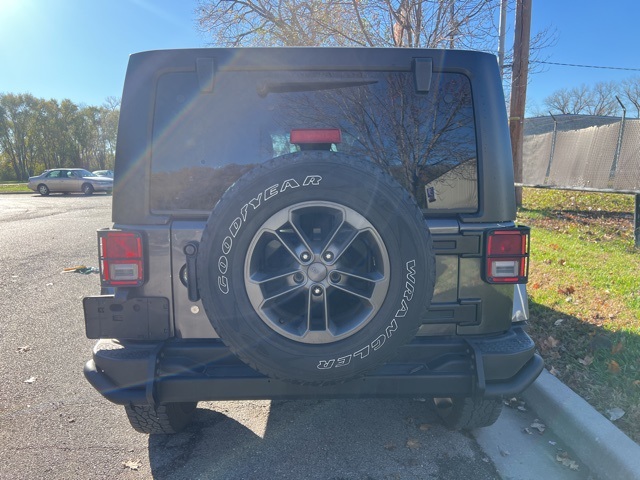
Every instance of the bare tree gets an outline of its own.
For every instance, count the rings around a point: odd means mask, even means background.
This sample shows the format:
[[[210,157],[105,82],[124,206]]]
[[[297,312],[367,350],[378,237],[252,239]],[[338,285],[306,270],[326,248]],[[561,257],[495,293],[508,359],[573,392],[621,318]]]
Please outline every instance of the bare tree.
[[[632,77],[621,82],[620,89],[623,98],[633,104],[636,109],[636,114],[637,118],[640,118],[640,77]]]
[[[121,98],[113,96],[107,96],[102,106],[105,109],[113,112],[118,111],[119,111],[121,103]]]
[[[599,82],[591,89],[592,97],[592,103],[588,109],[590,115],[603,116],[612,116],[618,114],[619,110],[619,105],[616,99],[616,95],[618,86],[615,82]]]
[[[201,31],[212,38],[212,43],[219,46],[316,46],[373,46],[470,48],[494,51],[496,47],[497,29],[495,21],[499,0],[373,0],[365,2],[361,0],[201,0],[197,8],[198,25]]]
[[[611,116],[618,114],[618,104],[615,97],[616,95],[617,85],[613,82],[600,82],[591,87],[583,85],[569,89],[561,89],[554,92],[544,99],[544,106],[553,113],[579,115]]]
[[[554,92],[552,94],[545,98],[544,103],[547,108],[555,113],[566,114],[586,114],[586,105],[589,101],[585,101],[588,94],[587,86],[583,85],[580,87],[575,87],[571,89],[561,89]]]

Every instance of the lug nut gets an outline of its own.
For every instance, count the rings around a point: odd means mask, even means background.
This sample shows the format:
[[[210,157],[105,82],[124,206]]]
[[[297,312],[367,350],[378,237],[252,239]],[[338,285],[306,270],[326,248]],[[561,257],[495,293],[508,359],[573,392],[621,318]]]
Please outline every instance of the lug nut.
[[[323,291],[323,289],[319,286],[314,286],[312,289],[312,294],[316,296],[318,296],[322,295]]]
[[[301,260],[305,262],[309,261],[311,259],[311,255],[307,252],[305,250],[300,256]]]
[[[341,275],[335,271],[330,273],[330,280],[335,283],[341,282],[340,281],[341,279]]]
[[[323,257],[325,261],[329,262],[333,260],[334,256],[332,252],[326,252]]]
[[[304,280],[304,275],[300,272],[296,272],[293,276],[293,280],[298,284],[302,283]]]

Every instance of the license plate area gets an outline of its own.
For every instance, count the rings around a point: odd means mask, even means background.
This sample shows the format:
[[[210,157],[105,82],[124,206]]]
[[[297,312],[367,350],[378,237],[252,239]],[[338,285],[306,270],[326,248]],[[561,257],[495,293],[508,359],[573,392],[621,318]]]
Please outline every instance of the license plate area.
[[[113,295],[86,297],[83,300],[86,334],[87,338],[92,339],[111,338],[133,340],[164,340],[170,337],[169,299],[161,297],[147,297],[127,299],[123,302],[116,302]]]

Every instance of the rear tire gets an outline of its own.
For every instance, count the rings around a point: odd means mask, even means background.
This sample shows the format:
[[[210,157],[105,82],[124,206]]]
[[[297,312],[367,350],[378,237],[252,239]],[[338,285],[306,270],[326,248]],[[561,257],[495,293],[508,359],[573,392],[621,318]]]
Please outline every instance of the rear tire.
[[[309,151],[278,157],[255,168],[242,177],[226,192],[213,210],[203,232],[198,252],[198,288],[206,313],[216,331],[234,354],[254,369],[270,377],[305,385],[325,385],[339,383],[359,377],[388,361],[414,337],[430,304],[435,278],[435,262],[430,235],[421,211],[407,192],[390,175],[366,160],[329,152]]]
[[[183,403],[168,403],[155,406],[143,405],[144,406],[132,405],[125,405],[125,410],[131,426],[138,432],[148,434],[172,434],[177,433],[185,428],[190,422],[198,402],[185,402]]]
[[[503,404],[502,399],[484,398],[475,399],[473,398],[434,398],[433,400],[438,415],[447,427],[454,430],[470,430],[489,426],[495,423],[501,414]]]

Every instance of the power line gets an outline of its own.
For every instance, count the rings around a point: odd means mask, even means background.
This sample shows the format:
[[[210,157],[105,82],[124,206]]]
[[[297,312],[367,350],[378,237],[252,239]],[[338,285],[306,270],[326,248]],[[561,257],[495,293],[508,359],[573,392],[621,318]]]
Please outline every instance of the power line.
[[[605,66],[586,65],[580,64],[560,63],[556,62],[540,61],[533,61],[530,63],[536,63],[543,64],[560,66],[577,67],[583,68],[602,69],[612,70],[633,71],[640,71],[640,68],[619,67]]]

